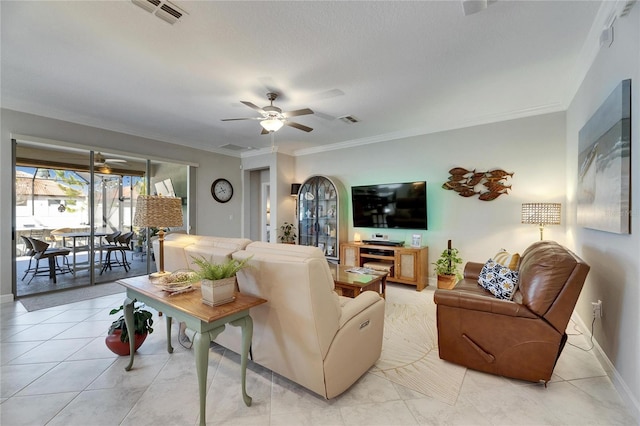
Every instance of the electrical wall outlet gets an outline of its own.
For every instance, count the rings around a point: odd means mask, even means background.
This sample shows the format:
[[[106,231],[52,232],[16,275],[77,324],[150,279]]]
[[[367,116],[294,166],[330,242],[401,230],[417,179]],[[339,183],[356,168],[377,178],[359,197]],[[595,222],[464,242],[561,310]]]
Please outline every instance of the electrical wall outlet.
[[[593,318],[602,318],[603,314],[602,309],[602,300],[598,300],[597,302],[592,302]]]

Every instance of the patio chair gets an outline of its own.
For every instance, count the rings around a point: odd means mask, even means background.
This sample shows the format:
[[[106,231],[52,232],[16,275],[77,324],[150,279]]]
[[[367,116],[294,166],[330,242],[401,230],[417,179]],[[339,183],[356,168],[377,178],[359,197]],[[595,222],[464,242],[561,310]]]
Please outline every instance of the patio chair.
[[[27,284],[28,284],[38,275],[48,274],[54,283],[57,283],[56,278],[57,273],[63,273],[72,272],[67,260],[66,256],[70,253],[70,249],[58,248],[49,248],[49,243],[30,237],[22,237],[27,239],[25,243],[32,254],[29,263],[22,280],[24,280],[29,273],[33,274]],[[48,259],[48,268],[44,269],[40,269],[40,259]],[[62,255],[62,266],[59,265],[57,258]],[[31,265],[34,258],[36,262],[32,269]]]
[[[25,277],[29,274],[28,273],[33,271],[32,266],[31,268],[34,252],[33,246],[29,238],[23,235],[20,236],[23,242],[25,247],[23,255],[25,256],[29,256],[29,262],[24,274],[21,280],[24,281]]]
[[[107,269],[112,270],[113,266],[123,266],[125,270],[128,273],[130,266],[126,256],[126,252],[131,250],[130,244],[135,232],[131,231],[123,234],[118,235],[112,238],[113,244],[102,245],[101,250],[106,252],[100,273],[101,276]],[[122,259],[118,259],[118,252],[122,254]],[[104,238],[108,241],[112,234]]]

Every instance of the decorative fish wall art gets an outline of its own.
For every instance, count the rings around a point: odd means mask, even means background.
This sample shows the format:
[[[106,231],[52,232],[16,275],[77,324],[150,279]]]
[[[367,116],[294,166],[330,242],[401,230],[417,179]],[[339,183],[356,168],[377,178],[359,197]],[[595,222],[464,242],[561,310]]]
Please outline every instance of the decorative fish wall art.
[[[450,176],[447,181],[442,186],[443,189],[456,191],[461,197],[471,197],[477,195],[480,200],[485,201],[490,201],[495,199],[504,194],[508,194],[509,189],[511,189],[511,185],[506,185],[506,179],[513,176],[514,173],[509,173],[503,170],[497,169],[484,172],[480,172],[459,167],[456,167],[449,170]]]

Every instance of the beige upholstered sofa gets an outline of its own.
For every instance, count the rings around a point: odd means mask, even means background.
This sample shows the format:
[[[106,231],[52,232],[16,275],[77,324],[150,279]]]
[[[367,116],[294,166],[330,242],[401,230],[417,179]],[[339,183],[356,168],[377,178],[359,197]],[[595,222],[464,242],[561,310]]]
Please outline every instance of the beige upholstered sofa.
[[[229,238],[208,236],[192,235],[180,233],[173,233],[165,236],[164,245],[164,269],[171,272],[182,269],[189,269],[193,268],[193,257],[198,257],[203,256],[208,260],[214,262],[222,262],[231,258],[233,252],[244,249],[252,240],[241,238]],[[159,241],[156,239],[152,242],[154,253],[159,253]],[[159,256],[155,256],[156,266],[159,269]]]
[[[368,291],[353,299],[339,296],[334,291],[334,283],[329,266],[322,252],[314,247],[256,242],[245,239],[223,238],[181,234],[169,234],[164,242],[165,271],[191,268],[191,256],[203,256],[214,261],[223,261],[230,256],[238,260],[250,257],[249,266],[238,273],[238,285],[241,292],[266,299],[267,303],[251,309],[254,326],[252,344],[253,361],[328,399],[338,396],[352,385],[377,361],[381,354],[384,319],[384,300],[377,293]],[[217,337],[216,342],[238,353],[241,347],[241,330],[237,327],[228,327]],[[157,240],[153,250],[159,250]]]

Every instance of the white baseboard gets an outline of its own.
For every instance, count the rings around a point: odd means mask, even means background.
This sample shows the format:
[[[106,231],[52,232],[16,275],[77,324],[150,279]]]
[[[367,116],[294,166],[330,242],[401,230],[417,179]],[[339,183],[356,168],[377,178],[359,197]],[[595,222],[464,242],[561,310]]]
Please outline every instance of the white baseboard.
[[[3,294],[5,295],[0,295],[0,304],[14,302],[14,295],[12,294]]]
[[[615,367],[599,344],[595,338],[592,338],[594,353],[600,363],[628,408],[638,424],[640,424],[640,402],[634,396],[624,380],[618,372]],[[591,330],[574,311],[572,318],[584,331],[588,339],[592,339]]]

